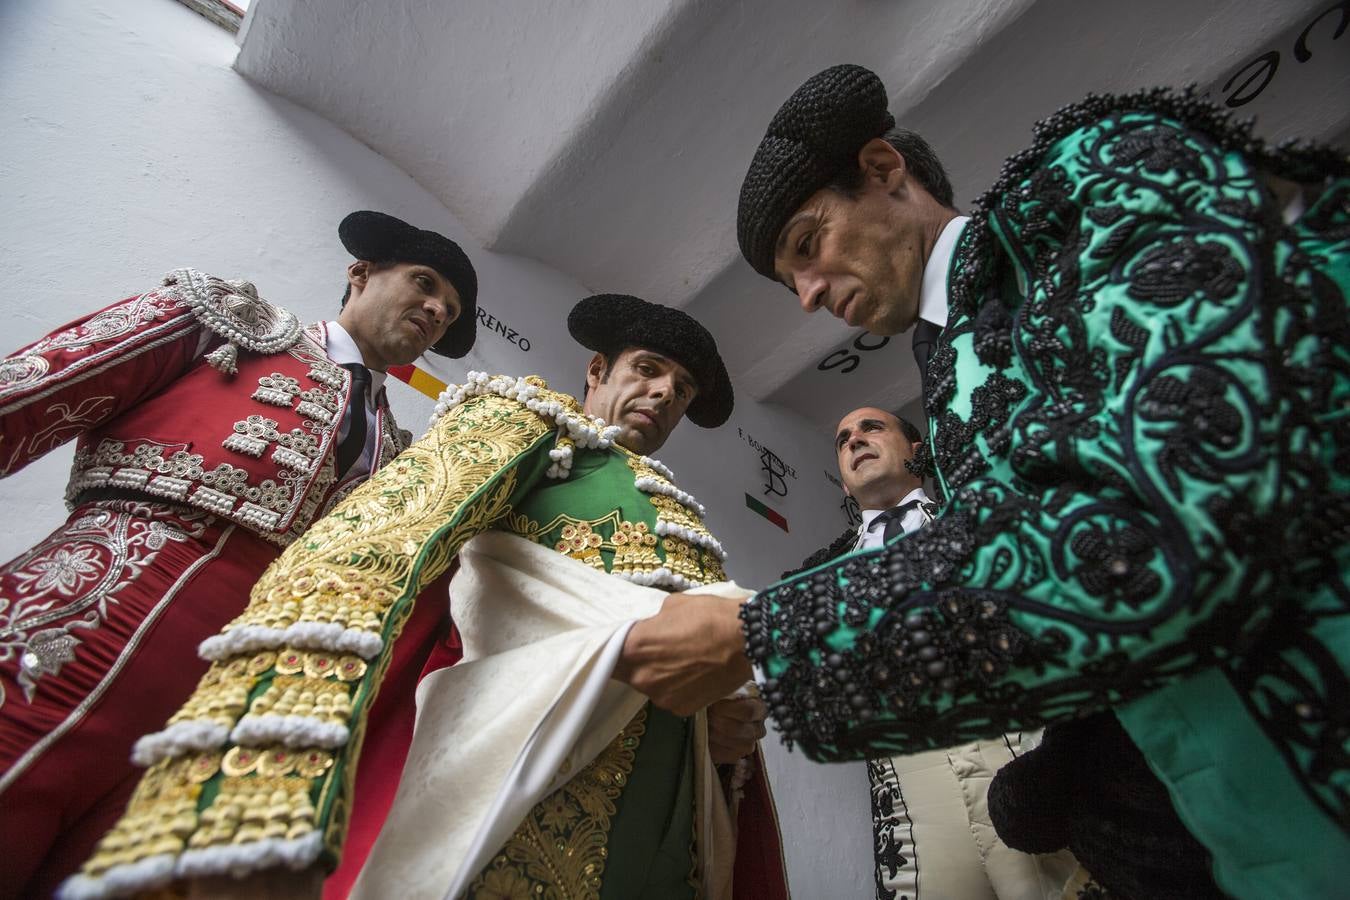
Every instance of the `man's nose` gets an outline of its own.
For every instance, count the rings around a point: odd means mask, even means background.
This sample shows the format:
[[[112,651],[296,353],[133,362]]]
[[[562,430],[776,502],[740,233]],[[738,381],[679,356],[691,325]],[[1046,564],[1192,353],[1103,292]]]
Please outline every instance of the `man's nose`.
[[[429,299],[423,302],[424,311],[428,314],[434,324],[438,326],[444,322],[448,316],[448,310],[444,304],[433,299]]]
[[[823,277],[812,275],[808,273],[797,279],[796,283],[801,307],[805,313],[812,313],[826,304],[828,293],[828,283]]]
[[[661,401],[663,403],[668,403],[673,396],[674,392],[674,378],[671,374],[653,379],[649,384],[649,396],[655,400]]]

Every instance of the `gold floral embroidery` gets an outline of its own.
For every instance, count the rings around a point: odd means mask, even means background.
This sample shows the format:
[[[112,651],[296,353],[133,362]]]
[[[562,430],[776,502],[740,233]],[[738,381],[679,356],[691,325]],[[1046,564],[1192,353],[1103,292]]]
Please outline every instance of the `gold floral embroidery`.
[[[704,582],[708,579],[700,560],[700,551],[687,542],[672,535],[667,535],[662,538],[662,544],[666,557],[665,563],[667,568],[676,575],[680,575],[692,581]]]
[[[605,569],[603,558],[600,553],[600,549],[604,544],[603,537],[592,530],[591,524],[586,522],[564,525],[560,535],[560,539],[555,545],[556,551],[585,563],[601,571]]]
[[[310,781],[303,777],[271,776],[260,775],[249,777],[226,777],[221,781],[219,794],[212,805],[200,813],[198,830],[190,836],[188,844],[194,848],[253,842],[269,838],[292,840],[315,830],[315,808],[309,796]]]
[[[185,847],[185,840],[198,825],[197,800],[202,789],[200,782],[190,777],[195,758],[187,757],[161,762],[150,768],[140,781],[123,816],[116,825],[100,842],[94,854],[82,869],[85,875],[100,875],[115,866],[130,864],[152,856],[180,853]]]
[[[303,716],[327,722],[345,724],[350,717],[351,711],[350,685],[320,677],[278,675],[273,679],[266,691],[252,701],[249,707],[249,715]]]
[[[571,780],[536,805],[500,851],[469,888],[466,895],[474,900],[533,898],[540,900],[579,900],[599,897],[608,853],[607,848],[611,818],[633,768],[636,750],[645,731],[646,713],[645,707],[598,756]]]
[[[634,523],[621,520],[611,539],[616,548],[611,571],[617,573],[652,572],[663,564],[656,552],[657,536],[651,532],[645,522]]]

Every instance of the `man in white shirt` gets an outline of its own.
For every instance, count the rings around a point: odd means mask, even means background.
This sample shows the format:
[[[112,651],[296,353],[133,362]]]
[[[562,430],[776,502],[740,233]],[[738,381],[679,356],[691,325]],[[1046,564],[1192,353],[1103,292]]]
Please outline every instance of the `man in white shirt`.
[[[993,774],[1022,751],[1022,735],[1010,734],[997,739],[867,762],[872,804],[876,895],[879,900],[1002,900],[1058,897],[1076,865],[1067,852],[1043,858],[1013,851],[1001,843],[988,819],[985,796]],[[826,563],[847,552],[878,547],[925,527],[938,508],[925,493],[921,478],[910,464],[923,439],[914,425],[890,412],[870,406],[848,412],[840,421],[833,441],[844,492],[858,503],[863,521],[827,548],[807,559],[799,571]],[[945,321],[945,287],[939,279],[933,292],[925,282],[925,294],[941,301],[933,315]]]

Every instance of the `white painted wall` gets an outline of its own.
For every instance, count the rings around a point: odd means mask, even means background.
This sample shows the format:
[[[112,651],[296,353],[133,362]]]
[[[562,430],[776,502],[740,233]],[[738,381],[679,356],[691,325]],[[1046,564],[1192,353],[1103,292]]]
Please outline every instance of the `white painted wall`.
[[[264,296],[309,320],[335,315],[348,259],[335,235],[337,221],[354,208],[376,208],[441,231],[464,244],[480,272],[480,304],[531,342],[528,351],[480,328],[479,345],[467,360],[452,364],[434,357],[426,367],[451,381],[468,368],[543,375],[561,389],[579,390],[586,353],[567,339],[563,323],[571,304],[591,291],[567,276],[535,262],[480,250],[446,208],[395,166],[325,120],[252,85],[229,68],[237,50],[231,37],[171,0],[10,0],[0,6],[0,250],[7,264],[7,289],[0,294],[1,352],[10,352],[77,316],[154,285],[165,271],[184,265],[255,282]],[[711,433],[685,424],[660,455],[710,509],[710,524],[731,551],[730,572],[741,584],[760,587],[843,529],[828,439],[794,414],[742,398],[731,423]],[[867,897],[872,880],[867,780],[861,765],[816,766],[767,743],[796,898]],[[64,520],[62,493],[71,455],[67,446],[0,484],[0,559],[9,559]],[[762,495],[759,455],[742,434],[771,448],[795,471],[786,498],[767,498],[790,520],[787,535],[746,508],[744,494]],[[390,381],[391,399],[403,425],[421,434],[432,403],[399,382]]]

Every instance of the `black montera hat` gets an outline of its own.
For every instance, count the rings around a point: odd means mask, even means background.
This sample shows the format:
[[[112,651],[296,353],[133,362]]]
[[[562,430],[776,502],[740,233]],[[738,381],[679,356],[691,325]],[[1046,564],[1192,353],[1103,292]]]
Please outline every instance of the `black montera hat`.
[[[583,299],[569,313],[567,324],[571,336],[585,347],[611,357],[629,347],[650,349],[674,360],[689,370],[699,390],[685,414],[694,424],[707,428],[721,426],[731,414],[734,402],[732,385],[713,338],[706,328],[683,311],[623,294],[600,294]]]
[[[368,210],[349,213],[339,225],[339,236],[346,249],[356,258],[374,263],[407,262],[430,266],[446,278],[457,291],[461,304],[460,315],[431,350],[439,354],[453,358],[463,357],[472,348],[476,334],[476,305],[477,283],[476,273],[470,261],[458,244],[436,232],[417,228],[391,215]]]
[[[762,275],[774,279],[774,250],[781,229],[802,204],[843,170],[856,165],[857,152],[868,141],[894,128],[884,85],[875,73],[861,66],[846,64],[825,69],[802,84],[777,111],[756,151],[741,187],[737,224],[739,246],[745,259]]]

